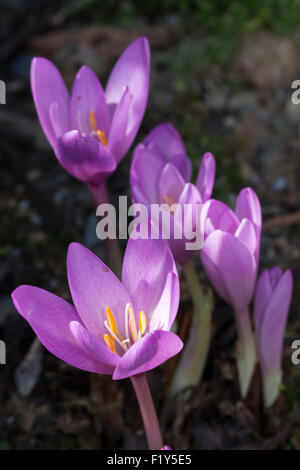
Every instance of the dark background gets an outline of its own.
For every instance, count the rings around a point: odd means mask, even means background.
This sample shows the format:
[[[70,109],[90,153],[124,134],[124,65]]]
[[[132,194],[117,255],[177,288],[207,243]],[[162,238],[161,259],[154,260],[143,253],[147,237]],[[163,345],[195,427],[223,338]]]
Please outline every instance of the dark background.
[[[68,449],[145,448],[141,421],[134,395],[127,381],[113,382],[110,377],[100,377],[74,369],[32,345],[34,334],[24,320],[15,312],[10,299],[10,292],[20,284],[35,284],[69,299],[65,263],[66,248],[71,241],[80,241],[103,257],[102,247],[95,235],[94,210],[87,189],[61,168],[41,130],[32,101],[29,80],[30,61],[35,54],[48,57],[60,68],[69,88],[79,67],[85,63],[93,68],[104,84],[113,63],[128,44],[141,33],[149,38],[152,51],[149,104],[136,143],[153,127],[163,121],[170,121],[182,135],[196,173],[203,153],[210,150],[215,156],[218,167],[213,196],[231,205],[242,187],[251,186],[259,195],[263,209],[264,224],[261,255],[261,268],[277,265],[292,269],[295,282],[293,302],[286,334],[284,354],[284,384],[280,398],[271,412],[266,415],[262,413],[258,370],[246,403],[241,402],[237,388],[234,358],[235,327],[230,309],[217,298],[214,314],[214,336],[203,383],[193,391],[189,401],[183,404],[167,398],[167,388],[175,363],[171,360],[161,369],[148,374],[166,442],[175,448],[206,449],[300,449],[300,368],[291,364],[291,342],[300,337],[299,283],[300,279],[300,194],[299,189],[300,107],[291,103],[291,82],[300,78],[300,0],[270,0],[249,2],[200,0],[140,1],[111,0],[53,1],[0,0],[0,78],[7,84],[7,105],[0,105],[0,337],[7,344],[7,365],[0,365],[0,449]],[[111,198],[116,202],[118,194],[127,194],[131,151],[108,182]],[[190,317],[191,305],[183,281],[179,323],[181,336],[185,337]]]

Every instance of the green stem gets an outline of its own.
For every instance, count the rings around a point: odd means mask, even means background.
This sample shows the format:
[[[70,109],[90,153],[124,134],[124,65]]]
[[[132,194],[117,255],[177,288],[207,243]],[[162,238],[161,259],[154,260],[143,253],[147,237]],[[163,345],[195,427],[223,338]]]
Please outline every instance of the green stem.
[[[211,322],[213,306],[213,299],[212,292],[204,293],[198,279],[193,260],[191,260],[183,266],[183,271],[194,306],[192,322],[189,333],[188,339],[186,343],[173,379],[170,390],[170,394],[174,395],[184,388],[198,385],[202,377],[205,366],[211,338]]]
[[[107,261],[109,266],[119,279],[121,278],[122,266],[122,257],[120,247],[117,239],[107,238],[103,241],[105,246],[105,250],[107,254]],[[96,187],[94,186],[89,186],[89,189],[96,208],[101,204],[109,202],[105,182],[101,185]]]
[[[163,443],[159,423],[154,405],[149,387],[147,381],[145,374],[140,374],[130,377],[136,394],[140,409],[144,425],[145,432],[148,444],[149,450],[157,450],[163,448]]]

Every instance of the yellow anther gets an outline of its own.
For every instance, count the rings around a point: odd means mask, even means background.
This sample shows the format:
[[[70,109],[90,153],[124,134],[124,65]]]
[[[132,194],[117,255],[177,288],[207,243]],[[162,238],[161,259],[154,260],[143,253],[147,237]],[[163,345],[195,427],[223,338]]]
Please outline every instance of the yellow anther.
[[[145,333],[147,326],[147,319],[146,315],[144,311],[141,311],[139,317],[139,331],[140,335],[143,335]]]
[[[96,132],[99,139],[103,145],[107,146],[108,144],[108,142],[104,131],[98,130]]]
[[[108,348],[113,352],[115,352],[115,347],[114,342],[108,334],[104,334],[104,340]]]
[[[89,114],[89,124],[92,130],[96,132],[97,130],[97,124],[96,117],[94,111],[90,111]]]
[[[117,334],[117,330],[116,323],[115,319],[112,313],[110,308],[108,306],[106,309],[106,315],[109,328],[114,334],[115,335]]]
[[[131,306],[130,305],[128,309],[129,319],[129,328],[133,341],[136,342],[137,340],[138,335],[137,330],[134,313]]]

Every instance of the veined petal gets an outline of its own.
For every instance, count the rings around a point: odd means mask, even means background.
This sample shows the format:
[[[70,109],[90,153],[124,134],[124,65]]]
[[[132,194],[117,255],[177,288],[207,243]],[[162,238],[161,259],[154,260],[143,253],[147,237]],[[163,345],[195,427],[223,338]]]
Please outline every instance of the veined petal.
[[[235,210],[236,215],[238,216],[241,221],[244,218],[251,220],[256,227],[260,230],[262,225],[262,221],[261,208],[259,200],[256,194],[252,189],[248,187],[243,189],[239,194],[237,198]]]
[[[282,347],[285,328],[291,300],[293,281],[291,271],[287,270],[278,283],[266,308],[261,325],[260,331],[258,331],[258,339],[261,365],[264,370],[270,370],[280,368],[282,352]]]
[[[53,128],[53,125],[50,118],[50,106],[56,102],[60,112],[60,126],[65,131],[70,129],[69,114],[69,104],[70,100],[68,92],[61,75],[53,63],[44,58],[37,57],[32,60],[30,74],[32,94],[39,119],[43,130],[52,147],[55,147],[57,140],[57,135]]]
[[[129,87],[125,87],[124,92],[120,101],[117,106],[114,114],[112,119],[110,131],[109,133],[108,144],[111,151],[115,157],[116,161],[119,162],[126,153],[128,149],[126,138],[126,131],[128,122],[130,106],[131,102],[131,95]]]
[[[169,331],[173,324],[177,314],[178,310],[180,295],[180,289],[179,284],[178,275],[173,272],[168,274],[164,287],[162,294],[155,307],[153,311],[149,320],[149,331],[152,332],[159,329]]]
[[[173,333],[160,330],[148,334],[132,345],[130,349],[123,355],[113,375],[113,380],[118,380],[142,373],[150,370],[158,366],[178,353],[182,349],[183,344],[179,337]]]
[[[203,202],[207,201],[210,197],[212,193],[214,184],[215,178],[216,165],[214,157],[211,153],[205,153],[202,160],[199,170],[196,182],[196,185],[202,197]]]
[[[67,258],[67,267],[69,284],[74,304],[84,325],[97,339],[103,341],[103,334],[107,333],[104,323],[106,319],[106,308],[109,307],[116,321],[117,328],[123,337],[125,337],[125,312],[127,303],[132,303],[125,289],[119,280],[105,264],[95,255],[89,250],[83,246],[77,243],[70,243]]]
[[[72,334],[80,346],[92,357],[96,360],[99,366],[99,373],[112,375],[116,366],[117,366],[120,360],[119,356],[111,351],[103,342],[101,342],[91,333],[78,321],[72,321],[70,324],[70,330]]]
[[[145,145],[154,144],[159,150],[161,155],[166,162],[170,161],[175,155],[185,155],[186,153],[184,145],[182,140],[179,134],[175,128],[169,123],[162,123],[154,128],[147,136],[144,141]]]
[[[90,111],[94,112],[98,129],[105,132],[107,137],[109,130],[109,115],[106,103],[105,95],[102,86],[94,72],[88,66],[83,66],[77,74],[74,82],[70,104],[70,117],[72,129],[75,129],[88,134],[92,131],[90,124]]]
[[[102,372],[101,364],[93,357],[87,349],[80,346],[75,339],[70,330],[70,323],[74,321],[80,323],[80,319],[74,307],[64,300],[42,289],[32,286],[24,285],[17,288],[12,294],[12,299],[17,310],[28,322],[31,326],[41,342],[52,354],[71,365],[84,370],[98,373]]]
[[[254,302],[254,320],[255,330],[258,336],[261,329],[261,327],[266,308],[271,298],[273,292],[270,277],[269,270],[265,269],[260,275],[257,282],[255,291]]]
[[[170,201],[177,203],[185,185],[185,182],[178,170],[169,162],[164,168],[159,181],[159,195],[160,203],[166,203]]]
[[[164,162],[159,155],[146,149],[144,145],[139,145],[135,150],[130,172],[130,185],[133,202],[137,202],[146,204],[149,203],[159,203],[158,186],[160,177],[164,166]]]
[[[56,156],[61,164],[71,175],[80,180],[92,185],[99,185],[115,170],[116,166],[115,159],[108,148],[94,138],[87,135],[81,135],[79,131],[75,130],[67,133],[59,138],[56,151]]]
[[[178,154],[174,156],[170,159],[170,163],[174,166],[175,166],[182,176],[185,181],[188,182],[190,181],[192,172],[192,165],[190,160],[186,154]]]
[[[221,230],[229,233],[234,234],[238,227],[240,223],[239,219],[229,207],[225,204],[217,200],[211,199],[206,202],[203,209],[204,224],[206,237],[215,230]]]
[[[115,111],[124,93],[124,87],[128,87],[132,96],[127,125],[126,134],[126,145],[124,141],[123,151],[127,151],[135,137],[143,117],[146,107],[148,97],[149,85],[150,61],[150,50],[148,40],[144,37],[140,37],[130,44],[117,61],[111,73],[107,84],[105,93],[110,115],[112,120]]]
[[[178,295],[179,285],[177,285],[175,280],[170,283],[168,279],[169,274],[174,274],[178,281],[178,276],[176,267],[167,242],[166,240],[142,239],[136,239],[129,238],[124,257],[122,275],[122,282],[132,300],[137,321],[137,316],[142,309],[149,319],[161,300],[164,290],[166,290],[165,295],[168,296],[174,295],[174,303],[169,302],[171,309],[160,313],[163,321],[163,325],[169,325],[170,322],[174,315],[174,310],[178,309]],[[165,298],[164,302],[168,301]]]
[[[210,280],[221,297],[231,304],[237,313],[243,313],[249,305],[251,298],[253,294],[256,276],[256,263],[254,258],[244,244],[236,237],[228,233],[218,230],[209,235],[201,251],[201,256],[204,267]],[[211,268],[212,265],[219,273],[215,278],[216,273]]]
[[[255,254],[257,247],[257,241],[256,232],[255,228],[253,224],[250,220],[245,218],[241,222],[239,226],[234,235],[242,242],[244,243],[244,244],[253,256],[255,256]]]

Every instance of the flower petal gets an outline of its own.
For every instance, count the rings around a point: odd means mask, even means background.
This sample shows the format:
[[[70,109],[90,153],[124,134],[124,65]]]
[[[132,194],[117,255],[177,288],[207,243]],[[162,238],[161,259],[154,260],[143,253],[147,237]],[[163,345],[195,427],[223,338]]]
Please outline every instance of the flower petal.
[[[115,112],[113,116],[108,140],[108,144],[111,151],[115,157],[116,161],[119,162],[128,150],[127,144],[125,136],[128,122],[129,113],[131,101],[131,94],[129,88],[125,86],[124,92],[121,99],[116,108]]]
[[[257,247],[257,240],[255,228],[252,222],[248,219],[242,219],[242,220],[239,226],[234,235],[242,242],[244,243],[244,244],[253,256],[255,256],[256,251]]]
[[[127,151],[135,137],[143,117],[146,107],[148,97],[149,85],[150,61],[150,52],[148,40],[144,37],[140,37],[130,44],[120,57],[112,70],[107,84],[105,93],[110,115],[112,119],[117,106],[123,95],[124,89],[127,85],[132,96],[128,119],[123,151]]]
[[[177,203],[185,185],[185,182],[181,175],[175,166],[170,163],[168,163],[164,168],[159,181],[159,197],[161,203],[167,203],[170,199]]]
[[[161,323],[165,326],[170,324],[177,312],[179,299],[179,287],[177,270],[167,242],[165,240],[145,239],[135,239],[129,238],[124,257],[122,275],[122,282],[132,300],[137,322],[139,313],[141,310],[145,311],[147,318],[151,318],[152,314],[156,316],[155,310],[161,305],[161,302],[168,303],[168,297],[174,296],[173,300],[169,300],[170,309],[161,312]],[[176,279],[168,280],[169,274],[174,274]],[[157,325],[157,322],[153,320],[151,326]]]
[[[106,136],[108,136],[109,128],[109,115],[106,103],[105,95],[102,87],[95,73],[88,66],[82,66],[76,76],[73,87],[70,104],[70,117],[72,130],[73,129],[79,130],[82,134],[83,132],[90,134],[92,130],[90,123],[90,112],[93,111],[96,119],[97,129],[105,132]]]
[[[78,368],[91,372],[102,373],[102,366],[90,353],[87,349],[81,347],[70,332],[70,323],[74,321],[80,322],[79,317],[74,307],[64,300],[47,291],[33,286],[24,285],[17,288],[12,294],[12,298],[15,306],[18,311],[29,323],[37,335],[42,344],[53,354],[60,359]]]
[[[133,203],[137,202],[146,204],[149,203],[159,203],[158,188],[159,180],[164,166],[164,162],[158,154],[145,148],[144,144],[140,144],[135,150],[130,171],[130,185]]]
[[[177,354],[182,348],[183,344],[179,337],[173,333],[160,330],[148,334],[132,345],[128,351],[122,357],[113,375],[113,380],[119,380],[125,378],[148,371],[158,366],[171,357]]]
[[[116,321],[117,328],[123,337],[125,337],[125,311],[127,303],[132,303],[125,289],[119,280],[101,260],[89,250],[83,246],[77,243],[70,243],[67,258],[67,266],[69,285],[74,303],[82,321],[88,330],[99,340],[103,341],[103,334],[108,332],[103,322],[106,320],[106,308],[110,307],[112,313]]]
[[[116,366],[117,366],[120,360],[119,356],[111,351],[108,347],[101,342],[80,323],[77,321],[72,321],[70,324],[70,330],[76,340],[81,347],[92,357],[96,360],[99,365],[99,371],[101,367],[101,371],[98,373],[112,375]]]
[[[201,258],[208,277],[221,297],[231,304],[234,309],[237,313],[243,313],[248,306],[253,294],[256,275],[256,263],[254,258],[244,244],[237,238],[230,234],[217,230],[210,235],[205,242],[201,251]]]
[[[255,330],[258,335],[261,329],[262,324],[265,311],[268,304],[272,296],[273,291],[271,283],[269,270],[265,269],[260,275],[256,285],[254,300],[254,320]]]
[[[238,227],[239,227],[240,221],[231,209],[225,204],[217,200],[212,199],[205,202],[203,208],[203,212],[202,216],[205,229],[205,237],[206,237],[215,230],[220,230],[234,234]]]
[[[207,201],[211,196],[214,184],[215,178],[216,165],[214,157],[211,153],[205,153],[202,160],[199,170],[196,182],[196,185],[202,197],[203,202]]]
[[[280,368],[282,352],[282,346],[285,328],[291,300],[293,281],[291,271],[287,270],[278,283],[266,308],[261,326],[261,331],[258,332],[259,336],[258,336],[260,356],[261,368],[269,370]]]
[[[61,164],[71,175],[80,180],[92,185],[99,185],[115,170],[116,166],[115,159],[108,148],[94,138],[87,135],[81,135],[79,131],[75,130],[68,132],[59,138],[56,153],[57,158]]]
[[[236,215],[237,215],[241,221],[243,218],[247,218],[252,221],[255,226],[260,230],[262,225],[261,205],[257,196],[255,192],[249,187],[242,189],[237,198],[235,210]]]
[[[175,155],[185,155],[186,151],[182,140],[179,134],[175,128],[169,123],[162,123],[154,128],[147,136],[144,141],[145,145],[154,144],[158,148],[161,155],[163,159],[167,162],[171,160]]]
[[[37,57],[32,60],[30,73],[32,93],[39,119],[43,130],[52,147],[55,147],[57,142],[57,136],[53,128],[50,117],[50,106],[56,102],[60,112],[60,128],[62,133],[70,129],[69,118],[69,95],[60,73],[53,63],[44,58]]]

